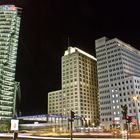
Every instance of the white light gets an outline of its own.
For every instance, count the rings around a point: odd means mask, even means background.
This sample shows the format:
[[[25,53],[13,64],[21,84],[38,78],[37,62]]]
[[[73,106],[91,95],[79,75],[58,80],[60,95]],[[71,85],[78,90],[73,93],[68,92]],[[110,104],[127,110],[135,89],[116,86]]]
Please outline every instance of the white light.
[[[119,118],[121,117],[115,117],[114,120],[116,120],[116,121],[121,119]]]
[[[138,97],[134,96],[131,98],[135,101],[138,99],[136,98]]]
[[[64,54],[64,56],[75,52],[77,51],[83,54],[83,55],[87,55],[86,56],[91,58],[92,59],[96,60],[97,62],[97,59],[91,55],[83,51],[78,48],[74,47],[69,47],[68,49],[70,50],[66,50]]]

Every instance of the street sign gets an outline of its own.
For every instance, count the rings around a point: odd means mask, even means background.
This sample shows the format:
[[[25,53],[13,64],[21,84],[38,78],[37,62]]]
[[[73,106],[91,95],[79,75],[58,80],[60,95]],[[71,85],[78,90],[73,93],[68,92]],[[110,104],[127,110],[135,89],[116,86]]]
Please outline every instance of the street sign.
[[[11,131],[18,131],[19,129],[19,120],[13,119],[11,121]]]

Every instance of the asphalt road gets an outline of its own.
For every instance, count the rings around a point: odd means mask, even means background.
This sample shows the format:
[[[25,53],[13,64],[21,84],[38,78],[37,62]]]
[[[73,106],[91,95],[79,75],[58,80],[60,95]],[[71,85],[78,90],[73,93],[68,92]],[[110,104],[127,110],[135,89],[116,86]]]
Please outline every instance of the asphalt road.
[[[38,138],[33,137],[33,139],[31,137],[29,138],[17,138],[16,140],[43,140],[43,139],[48,140],[72,140],[69,138],[57,138],[49,137],[51,138],[47,137],[46,137],[42,139],[42,138],[40,139],[37,137]],[[123,138],[73,138],[73,140],[128,140],[125,138],[121,139]],[[12,140],[12,138],[1,138],[0,136],[0,140]],[[140,140],[140,139],[128,139],[131,140]]]
[[[33,136],[25,134],[21,134],[17,135],[20,136],[15,140],[72,140],[70,138],[66,138],[54,137],[45,137]],[[73,138],[73,140],[127,140],[126,136],[125,138]],[[9,133],[5,134],[7,133],[3,134],[0,134],[0,140],[13,140],[13,137],[12,139],[13,134],[12,133],[8,134]],[[140,139],[128,139],[131,140],[140,140]]]
[[[26,136],[22,137],[24,136],[18,136],[22,138],[18,138],[15,140],[44,140],[42,139],[47,140],[72,140],[69,138],[61,138],[47,137],[40,137],[30,136]],[[128,140],[125,138],[73,138],[73,140]],[[0,140],[12,140],[12,139],[11,135],[10,137],[0,137]],[[140,140],[140,139],[128,139],[131,140]]]

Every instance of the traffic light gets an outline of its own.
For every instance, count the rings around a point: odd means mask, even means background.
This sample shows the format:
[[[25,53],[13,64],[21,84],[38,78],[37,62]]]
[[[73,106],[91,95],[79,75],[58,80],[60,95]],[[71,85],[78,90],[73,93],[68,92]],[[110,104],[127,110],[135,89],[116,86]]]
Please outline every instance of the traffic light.
[[[123,119],[126,119],[127,117],[127,105],[122,106],[124,105],[121,106],[122,109]]]
[[[132,117],[130,116],[128,116],[126,117],[127,123],[131,123],[132,121]]]
[[[75,115],[75,111],[74,113],[71,109],[71,119],[74,119]]]

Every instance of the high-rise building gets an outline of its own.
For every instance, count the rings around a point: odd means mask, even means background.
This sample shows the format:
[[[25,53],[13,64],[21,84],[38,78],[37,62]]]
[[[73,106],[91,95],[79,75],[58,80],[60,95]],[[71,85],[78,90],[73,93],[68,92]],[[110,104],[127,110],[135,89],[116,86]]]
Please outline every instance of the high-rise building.
[[[15,76],[16,66],[16,62],[17,54],[18,42],[20,25],[21,13],[21,8],[14,7],[16,6],[14,5],[1,5],[0,8],[0,120],[13,118],[12,117],[15,115],[15,108],[16,88]]]
[[[98,77],[99,93],[100,109],[100,119],[101,125],[102,125],[107,128],[115,127],[120,128],[118,127],[124,128],[124,122],[122,114],[122,106],[127,105],[128,110],[127,108],[128,113],[127,115],[131,116],[133,120],[137,122],[136,124],[139,129],[140,119],[140,83],[140,51],[134,48],[128,44],[116,38],[112,39],[109,39],[105,37],[101,37],[103,38],[98,39],[95,41],[96,49],[97,65]],[[137,100],[134,103],[133,97],[136,97]]]
[[[98,98],[98,87],[96,63],[96,59],[91,55],[75,47],[68,47],[68,50],[65,51],[64,56],[62,56],[61,67],[62,71],[61,75],[62,79],[62,90],[48,93],[48,113],[51,114],[51,113],[56,114],[61,113],[66,116],[70,116],[70,111],[72,110],[76,113],[74,114],[80,116],[86,121],[82,121],[86,124],[84,125],[89,125],[93,123],[98,124],[99,119]],[[54,103],[57,99],[57,105]]]

